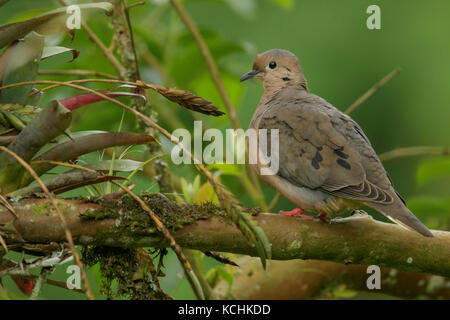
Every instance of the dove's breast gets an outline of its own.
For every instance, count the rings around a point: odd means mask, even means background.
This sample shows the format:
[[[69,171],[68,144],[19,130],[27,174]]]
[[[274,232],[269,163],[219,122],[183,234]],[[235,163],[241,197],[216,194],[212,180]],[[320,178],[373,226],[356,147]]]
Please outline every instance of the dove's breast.
[[[315,190],[305,187],[300,187],[293,184],[278,175],[259,175],[261,167],[260,162],[252,166],[263,181],[281,193],[281,194],[298,207],[305,210],[319,213],[334,214],[341,213],[350,208],[357,208],[361,205],[359,202],[334,196],[319,190]]]

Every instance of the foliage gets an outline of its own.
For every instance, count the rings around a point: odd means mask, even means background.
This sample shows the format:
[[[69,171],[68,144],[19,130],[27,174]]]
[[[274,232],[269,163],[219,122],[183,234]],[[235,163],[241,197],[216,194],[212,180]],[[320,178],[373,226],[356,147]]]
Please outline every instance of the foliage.
[[[131,79],[138,74],[145,83],[184,89],[206,99],[208,103],[195,104],[207,115],[174,106],[181,92],[166,92],[164,87],[145,92],[138,86],[91,82],[83,85],[96,92],[82,92],[73,87],[46,88],[50,83],[11,87],[0,91],[0,144],[7,146],[14,140],[20,144],[14,150],[32,165],[45,182],[56,174],[73,179],[71,172],[74,168],[32,162],[38,160],[61,161],[111,175],[111,179],[130,178],[124,185],[135,184],[134,192],[138,194],[163,191],[181,203],[220,203],[213,187],[192,165],[174,166],[169,159],[172,145],[167,138],[145,126],[137,127],[136,118],[97,93],[137,108],[143,105],[145,114],[169,132],[178,128],[192,129],[194,120],[202,120],[205,126],[217,128],[223,131],[231,126],[229,116],[210,117],[211,112],[219,114],[226,107],[212,81],[206,64],[190,32],[186,29],[168,1],[148,1],[129,11],[135,47],[125,53],[123,41],[111,25],[111,17],[103,13],[116,11],[115,3],[83,3],[83,22],[88,24],[106,47],[107,53],[91,41],[86,29],[68,30],[65,24],[65,11],[57,1],[22,1],[21,6],[12,0],[0,9],[0,19],[6,23],[0,29],[0,86],[35,80],[68,81],[96,77],[108,79]],[[251,60],[256,53],[274,47],[284,47],[296,52],[304,65],[312,89],[344,109],[377,79],[400,64],[405,73],[353,115],[361,123],[377,150],[389,150],[400,144],[448,144],[449,128],[445,122],[450,116],[449,105],[450,95],[441,84],[450,82],[441,75],[437,84],[433,73],[442,70],[439,59],[434,57],[427,41],[421,39],[417,54],[430,61],[419,74],[416,58],[392,47],[400,45],[394,30],[382,40],[356,25],[353,17],[364,15],[362,4],[345,6],[333,4],[331,10],[336,16],[326,16],[319,4],[299,4],[291,0],[244,1],[228,0],[214,0],[206,2],[188,1],[182,2],[199,25],[199,29],[218,67],[222,81],[242,123],[248,123],[261,91],[254,86],[245,87],[238,82],[239,76],[251,67]],[[428,225],[445,230],[449,226],[450,200],[448,192],[450,167],[448,157],[419,160],[396,160],[385,164],[398,189],[405,195],[411,209]],[[132,250],[125,252],[96,252],[87,276],[105,297],[142,297],[128,276],[122,277],[118,268],[109,266],[128,260],[128,264],[139,256]],[[260,195],[247,176],[245,166],[214,164],[209,167],[218,183],[224,184],[244,206],[260,206],[267,209],[275,196],[273,189],[263,186]],[[171,250],[165,258],[164,276],[160,279],[162,289],[174,298],[192,298],[193,294],[185,278],[177,276],[181,270]],[[25,170],[2,153],[0,157],[0,181],[2,192],[18,192],[34,181]],[[99,196],[120,190],[108,181],[93,180],[82,187],[63,192],[60,196]],[[221,278],[232,286],[233,273],[210,258],[200,254],[198,258],[207,277],[213,279]],[[82,297],[80,293],[44,286],[40,293],[39,298]],[[126,70],[125,60],[135,51],[138,68],[124,76],[111,60],[119,61]],[[150,296],[164,298],[163,291],[154,291],[155,281],[147,274],[138,285]],[[350,297],[353,293],[338,285],[329,295],[333,298]],[[57,107],[57,125],[38,115]],[[44,125],[51,129],[37,139],[30,130]],[[20,294],[11,282],[5,281],[6,295]],[[286,200],[274,201],[274,209],[285,209],[292,205]],[[65,279],[63,264],[54,273],[55,278]],[[386,4],[393,10],[401,10],[399,4]],[[11,251],[6,257],[18,260],[19,256]],[[421,125],[431,129],[426,132],[415,131]],[[439,42],[444,48],[442,52],[450,50],[450,45]],[[74,150],[72,143],[80,147],[67,158],[70,150]],[[431,111],[423,111],[425,106],[437,106]],[[353,47],[352,54],[341,48]],[[334,30],[346,35],[345,39],[337,35]],[[393,48],[388,56],[383,48]],[[341,19],[350,13],[351,19]],[[397,130],[385,130],[386,126]]]

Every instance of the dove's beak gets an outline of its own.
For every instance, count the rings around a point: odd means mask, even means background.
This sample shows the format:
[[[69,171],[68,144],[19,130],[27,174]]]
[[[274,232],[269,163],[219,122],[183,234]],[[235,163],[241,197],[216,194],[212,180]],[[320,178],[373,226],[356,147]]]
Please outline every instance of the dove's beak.
[[[242,82],[249,79],[253,78],[258,74],[262,72],[262,70],[253,70],[245,74],[240,78],[240,82]]]

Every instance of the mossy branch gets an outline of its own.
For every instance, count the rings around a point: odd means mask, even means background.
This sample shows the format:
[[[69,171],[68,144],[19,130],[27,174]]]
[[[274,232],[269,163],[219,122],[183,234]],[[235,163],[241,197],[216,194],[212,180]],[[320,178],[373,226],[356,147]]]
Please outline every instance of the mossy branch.
[[[272,214],[259,214],[252,217],[264,231],[272,246],[272,259],[279,260],[302,259],[311,259],[331,261],[348,264],[375,265],[407,271],[430,273],[450,277],[450,232],[440,231],[433,231],[435,238],[427,238],[393,224],[376,221],[366,214],[357,214],[352,217],[332,220],[332,224]],[[58,203],[66,218],[68,226],[76,243],[123,247],[165,247],[169,245],[139,205],[131,199],[125,196],[118,200],[83,201],[58,199]],[[223,210],[211,204],[200,205],[180,205],[158,194],[142,198],[169,229],[180,247],[205,251],[229,252],[255,256],[257,252],[234,225],[229,222]],[[22,244],[33,243],[65,242],[64,231],[57,217],[46,199],[25,199],[12,204],[19,218],[17,220],[5,207],[0,207],[0,230],[10,249],[19,248]]]

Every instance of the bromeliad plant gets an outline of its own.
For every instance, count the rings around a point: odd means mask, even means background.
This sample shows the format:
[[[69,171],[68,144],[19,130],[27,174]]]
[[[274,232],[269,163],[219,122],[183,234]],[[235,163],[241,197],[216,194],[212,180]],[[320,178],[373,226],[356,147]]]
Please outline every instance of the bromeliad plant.
[[[159,231],[170,240],[173,249],[184,267],[188,280],[199,298],[205,297],[190,265],[180,248],[173,240],[169,232],[142,200],[127,187],[129,180],[140,170],[159,156],[154,154],[146,161],[138,161],[127,159],[116,159],[116,149],[113,150],[112,159],[84,164],[76,161],[80,156],[113,147],[156,144],[157,138],[150,134],[121,132],[123,117],[118,132],[94,131],[69,132],[75,109],[100,101],[110,101],[135,115],[138,119],[182,148],[181,142],[150,118],[135,109],[135,105],[145,105],[146,99],[145,90],[150,89],[189,110],[213,116],[225,114],[209,102],[187,91],[144,83],[139,79],[128,81],[116,79],[90,79],[61,82],[45,80],[35,81],[42,60],[67,52],[72,52],[72,62],[81,53],[73,48],[46,46],[46,35],[57,33],[73,35],[74,30],[68,30],[64,19],[66,7],[28,20],[0,27],[0,48],[6,47],[0,57],[0,149],[0,174],[1,204],[11,210],[10,201],[19,201],[24,197],[37,197],[44,193],[50,200],[61,218],[72,255],[83,273],[84,291],[89,299],[94,297],[65,220],[58,207],[57,200],[53,195],[84,187],[92,194],[113,199],[126,193],[138,202],[154,221]],[[208,193],[207,199],[221,204],[227,211],[230,217],[244,234],[255,246],[261,257],[263,264],[270,255],[270,246],[262,230],[252,223],[233,195],[201,164],[195,167],[206,177],[207,183],[201,188]],[[79,95],[51,101],[43,107],[41,100],[46,91],[59,86],[71,87],[85,92]],[[36,296],[46,274],[52,271],[46,269],[36,281],[36,287],[30,279],[26,281],[15,275],[13,279],[24,293]],[[80,6],[81,10],[91,11],[100,10],[110,12],[114,11],[113,4],[100,2]],[[56,167],[69,168],[65,171],[44,180],[40,178]],[[91,82],[114,85],[106,89],[92,89],[82,85]],[[2,236],[4,226],[0,226],[0,241],[3,247],[0,257],[9,250]],[[135,102],[131,107],[116,99],[129,97]],[[24,263],[8,261],[11,270]],[[128,179],[115,173],[121,171],[130,172]],[[33,86],[48,85],[40,90]],[[0,272],[5,260],[0,259]],[[117,191],[113,192],[113,183]],[[193,160],[192,155],[185,151]],[[61,258],[58,263],[66,260]],[[54,248],[50,248],[49,255]]]

